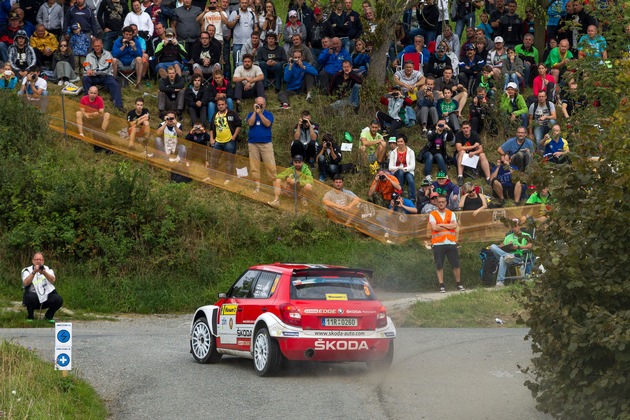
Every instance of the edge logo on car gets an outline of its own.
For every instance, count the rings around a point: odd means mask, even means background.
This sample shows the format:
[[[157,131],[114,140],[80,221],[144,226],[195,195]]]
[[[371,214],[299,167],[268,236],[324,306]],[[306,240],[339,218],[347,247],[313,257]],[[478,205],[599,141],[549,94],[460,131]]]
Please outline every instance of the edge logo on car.
[[[343,341],[331,340],[327,341],[319,340],[314,343],[315,345],[315,350],[337,350],[341,351],[350,350],[370,350],[366,341]]]

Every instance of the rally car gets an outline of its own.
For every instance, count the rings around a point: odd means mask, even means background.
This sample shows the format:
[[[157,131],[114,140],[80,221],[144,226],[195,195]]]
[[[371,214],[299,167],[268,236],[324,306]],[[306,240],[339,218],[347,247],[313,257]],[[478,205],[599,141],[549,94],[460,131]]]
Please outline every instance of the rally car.
[[[245,271],[226,293],[220,293],[218,303],[197,308],[191,323],[190,350],[195,360],[200,363],[214,363],[219,361],[223,354],[253,359],[254,369],[259,376],[272,376],[280,370],[284,360],[296,360],[330,362],[366,362],[369,367],[378,368],[389,367],[393,358],[396,330],[384,307],[376,297],[366,277],[373,274],[368,270],[322,265],[275,263],[254,266]]]

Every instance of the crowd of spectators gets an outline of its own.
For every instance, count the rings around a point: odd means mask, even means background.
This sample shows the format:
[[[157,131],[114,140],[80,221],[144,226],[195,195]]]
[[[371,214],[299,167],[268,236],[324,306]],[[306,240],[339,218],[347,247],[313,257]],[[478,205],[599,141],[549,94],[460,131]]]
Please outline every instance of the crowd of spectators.
[[[361,84],[370,70],[371,43],[367,41],[377,25],[370,1],[363,2],[361,11],[353,10],[352,0],[326,2],[291,0],[286,18],[279,15],[273,1],[186,0],[169,2],[145,0],[88,2],[76,0],[62,6],[51,0],[23,10],[16,3],[0,14],[0,58],[5,64],[0,89],[18,91],[45,111],[48,82],[81,84],[86,95],[75,118],[81,134],[86,123],[105,130],[110,117],[95,86],[108,92],[115,108],[127,114],[131,148],[137,136],[144,139],[150,136],[149,113],[140,97],[134,104],[124,104],[121,89],[131,84],[131,89],[157,82],[157,112],[161,123],[155,146],[168,152],[166,133],[177,138],[188,134],[215,149],[234,154],[242,123],[273,120],[266,99],[275,94],[282,110],[291,108],[290,98],[300,95],[309,103],[317,92],[329,96],[331,110],[343,112],[347,108],[360,115]],[[424,0],[405,9],[388,57],[391,84],[382,94],[380,112],[360,134],[359,165],[371,169],[375,178],[367,194],[387,207],[393,192],[411,200],[421,214],[434,192],[446,194],[449,209],[504,205],[508,198],[518,204],[528,199],[527,187],[520,180],[534,158],[557,164],[569,163],[569,144],[559,124],[568,122],[576,108],[588,105],[579,92],[579,80],[564,77],[570,60],[592,58],[600,65],[607,65],[607,44],[601,24],[583,7],[582,1],[552,1],[548,11],[546,51],[540,52],[534,45],[535,22],[531,8],[525,8],[525,16],[519,16],[517,1],[453,1],[451,10],[445,10],[446,1]],[[294,164],[318,172],[319,181],[336,178],[342,167],[342,150],[331,134],[320,134],[318,125],[305,110],[294,128],[291,155]],[[495,199],[490,204],[481,190],[473,186],[460,192],[467,178],[480,178]],[[488,136],[504,135],[497,150],[483,149]],[[245,118],[241,114],[246,98],[261,106]],[[408,145],[410,136],[427,141],[417,152]],[[268,150],[260,150],[260,143],[254,148],[260,160],[271,162]],[[185,160],[185,149],[174,147],[175,161]],[[416,182],[416,163],[423,165],[422,179]],[[185,114],[189,114],[191,130],[183,130]],[[454,167],[453,182],[448,179],[449,168]]]

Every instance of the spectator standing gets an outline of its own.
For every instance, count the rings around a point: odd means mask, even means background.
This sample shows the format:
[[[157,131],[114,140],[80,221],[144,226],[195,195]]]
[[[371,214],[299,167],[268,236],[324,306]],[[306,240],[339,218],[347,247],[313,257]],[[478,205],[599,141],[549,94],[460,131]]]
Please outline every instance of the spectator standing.
[[[282,33],[283,29],[282,19],[278,16],[276,10],[275,6],[273,2],[269,0],[265,2],[264,7],[263,13],[259,15],[259,26],[261,30],[261,38],[264,42],[267,32],[272,32],[278,35]]]
[[[272,128],[274,120],[274,116],[270,111],[266,110],[266,99],[262,96],[256,97],[253,112],[249,113],[246,120],[249,127],[248,136],[248,146],[250,174],[255,183],[254,193],[260,192],[260,183],[261,179],[260,166],[261,160],[264,164],[269,181],[275,180],[276,176],[276,166],[272,140]]]
[[[447,199],[444,195],[437,198],[437,205],[438,209],[431,212],[429,218],[429,224],[431,228],[432,247],[436,269],[436,273],[441,293],[446,293],[443,276],[443,262],[447,258],[452,268],[456,283],[456,287],[458,291],[464,291],[465,289],[461,283],[459,258],[457,246],[457,235],[456,231],[459,225],[455,213],[446,208]]]
[[[171,22],[171,28],[174,29],[177,36],[177,40],[181,43],[185,45],[185,51],[189,51],[194,43],[198,41],[201,30],[200,26],[197,22],[197,16],[203,11],[198,7],[192,4],[192,0],[183,0],[183,6],[175,8]]]
[[[27,322],[33,322],[35,309],[46,309],[45,318],[49,323],[55,323],[54,316],[63,304],[63,299],[57,292],[55,287],[56,279],[54,271],[49,267],[44,264],[44,257],[42,253],[38,252],[32,256],[32,265],[23,269],[21,273],[22,284],[24,288],[23,303],[27,310]]]
[[[46,30],[58,37],[60,37],[62,33],[62,28],[64,15],[62,6],[55,0],[48,0],[39,7],[36,18],[36,22],[39,24],[43,24]]]
[[[253,11],[248,8],[249,0],[240,0],[238,9],[231,12],[227,26],[232,32],[233,47],[232,45],[233,62],[238,63],[239,61],[237,56],[242,47],[251,36],[252,32],[258,32],[258,19]]]
[[[132,0],[131,4],[133,9],[127,14],[123,23],[125,27],[134,24],[137,26],[139,36],[145,40],[150,39],[154,32],[154,25],[149,14],[143,11],[140,0]]]
[[[87,55],[90,50],[92,41],[89,36],[83,33],[79,24],[73,24],[71,27],[71,32],[70,37],[68,41],[69,45],[78,61],[80,73],[83,75],[85,72],[85,62]]]
[[[504,40],[507,47],[514,47],[517,45],[522,43],[524,32],[524,23],[520,16],[516,14],[517,4],[515,0],[510,0],[507,6],[507,13],[502,16],[499,20],[497,31],[497,35],[501,36]]]
[[[241,131],[242,121],[239,115],[235,111],[228,109],[226,99],[222,97],[216,100],[217,110],[210,122],[210,147],[212,147],[210,165],[211,169],[217,169],[222,151],[225,157],[226,173],[232,175],[234,174],[234,156],[236,153],[237,141]],[[228,184],[227,179],[224,184]]]
[[[129,11],[127,2],[118,0],[102,0],[97,10],[96,16],[100,27],[103,28],[103,35],[102,37],[105,50],[112,51],[114,42],[122,33],[122,28],[127,25],[124,25],[125,19]]]
[[[303,23],[298,20],[298,16],[296,10],[291,10],[288,15],[288,19],[287,23],[283,26],[283,35],[285,40],[285,51],[288,52],[289,46],[292,44],[288,41],[292,39],[294,35],[299,35],[302,41],[302,42],[306,42],[307,36],[307,31],[306,27]]]
[[[311,51],[314,57],[318,57],[322,51],[323,48],[322,43],[322,39],[330,34],[329,22],[323,20],[323,15],[322,11],[319,7],[315,7],[313,11],[314,19],[309,28],[307,25],[307,44]]]
[[[66,40],[69,39],[70,29],[74,24],[79,24],[82,32],[88,36],[92,35],[96,36],[98,24],[91,9],[85,4],[85,0],[76,0],[73,6],[69,7],[66,12],[63,23],[63,33],[65,34]]]
[[[226,11],[220,10],[219,7],[218,0],[209,0],[208,3],[203,12],[198,15],[196,20],[200,23],[201,26],[202,36],[204,31],[208,31],[210,26],[214,27],[215,32],[213,38],[218,41],[222,49],[224,40],[223,37],[223,31],[228,22],[228,16]]]
[[[347,32],[347,36],[349,40],[349,48],[347,48],[349,52],[354,50],[354,44],[360,37],[363,33],[363,29],[360,15],[356,11],[352,9],[352,0],[344,0],[345,11],[346,18]]]

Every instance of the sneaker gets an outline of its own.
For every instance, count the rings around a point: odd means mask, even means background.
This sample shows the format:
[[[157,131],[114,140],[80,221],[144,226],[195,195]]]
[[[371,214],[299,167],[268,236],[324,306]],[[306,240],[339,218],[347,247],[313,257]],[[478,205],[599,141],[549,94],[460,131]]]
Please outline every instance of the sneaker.
[[[459,284],[457,284],[457,286],[456,286],[458,291],[464,291],[466,290],[463,285]]]
[[[513,254],[506,254],[503,258],[506,263],[511,263],[515,259],[515,255]]]
[[[426,137],[428,132],[428,131],[426,126],[423,126],[422,131],[422,135]]]
[[[60,86],[61,86],[65,83],[61,80],[59,80],[57,84]]]
[[[169,162],[176,162],[176,163],[180,161],[182,159],[178,156],[177,156],[173,158],[169,158]]]
[[[495,286],[497,288],[501,288],[505,286],[504,283],[505,282],[499,281],[498,280]]]
[[[312,97],[311,92],[307,92],[306,101],[310,103],[311,101],[312,103]]]
[[[440,293],[446,293],[446,290],[444,285],[440,285]]]
[[[457,183],[459,187],[462,187],[464,183],[464,177],[462,175],[458,175],[457,179]]]
[[[282,104],[281,104],[280,108],[286,110],[291,108],[289,104],[288,103],[284,103]]]
[[[319,177],[319,181],[321,182],[325,182],[326,179],[323,175]]]
[[[309,203],[308,204],[308,200],[304,197],[302,197],[301,200],[301,204],[305,207],[307,207]]]
[[[267,202],[269,203],[267,204],[273,207],[278,207],[280,206],[280,202],[279,199],[275,199],[275,200]]]
[[[432,177],[431,175],[427,175],[424,179],[430,183],[432,183],[433,182]]]

